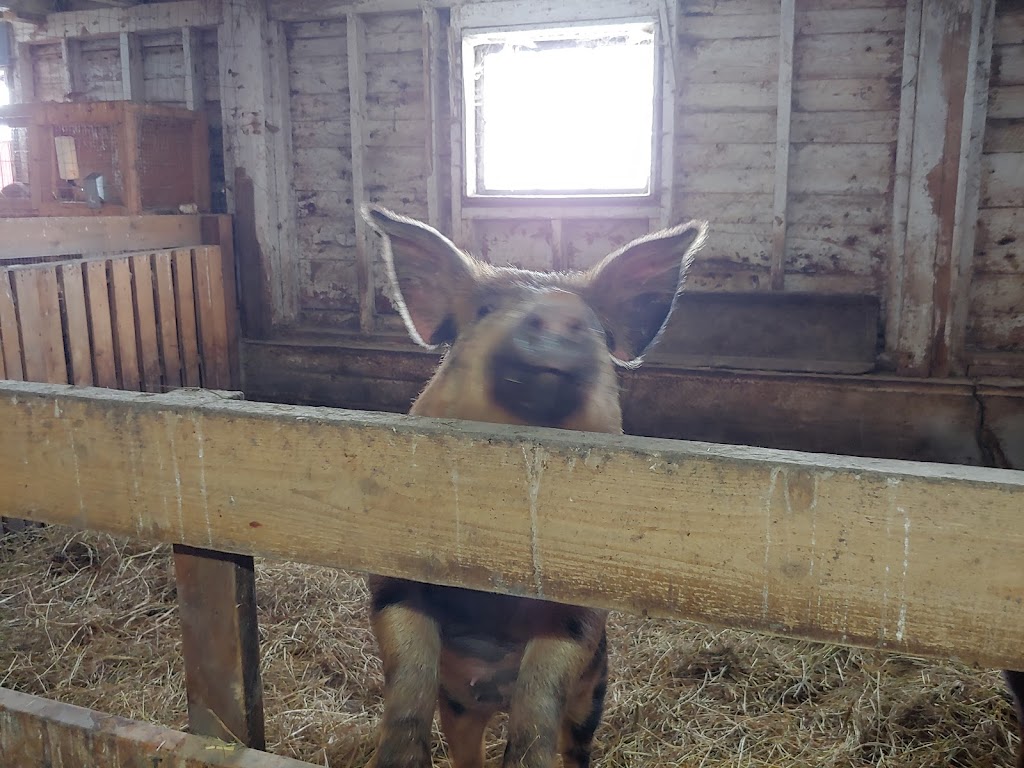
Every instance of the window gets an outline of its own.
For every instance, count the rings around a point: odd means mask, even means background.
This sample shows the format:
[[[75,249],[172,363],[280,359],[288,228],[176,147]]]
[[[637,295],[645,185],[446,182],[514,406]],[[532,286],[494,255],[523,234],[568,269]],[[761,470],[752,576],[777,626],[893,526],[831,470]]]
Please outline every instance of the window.
[[[645,22],[467,33],[463,39],[463,67],[467,195],[482,197],[558,197],[645,196],[652,192],[654,145],[656,61],[655,23]]]

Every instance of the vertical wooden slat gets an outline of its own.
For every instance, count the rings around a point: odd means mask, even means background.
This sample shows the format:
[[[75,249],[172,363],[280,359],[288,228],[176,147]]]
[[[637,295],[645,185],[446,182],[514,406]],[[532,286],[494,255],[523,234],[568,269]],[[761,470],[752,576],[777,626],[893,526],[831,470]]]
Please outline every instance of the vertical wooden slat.
[[[136,33],[122,32],[120,36],[120,57],[123,94],[123,100],[140,102],[145,101],[143,61],[141,38]]]
[[[17,103],[30,103],[35,101],[35,92],[36,92],[32,52],[32,46],[26,43],[17,43],[18,54],[16,58],[14,70],[15,76],[15,90]]]
[[[791,118],[793,71],[793,51],[795,31],[795,0],[782,0],[780,19],[778,87],[775,170],[773,205],[772,250],[770,264],[770,281],[772,290],[783,290],[785,278],[785,262]]]
[[[91,349],[83,274],[81,262],[60,265],[59,270],[60,283],[64,299],[65,315],[65,338],[69,349],[71,365],[71,382],[77,385],[89,386],[94,383]]]
[[[63,38],[61,42],[62,61],[61,66],[61,81],[64,101],[73,101],[84,89],[84,81],[85,69],[82,64],[81,55],[82,43],[80,39],[70,38]]]
[[[359,299],[359,322],[361,333],[370,334],[375,330],[375,296],[376,292],[373,265],[373,252],[367,240],[367,228],[359,210],[365,200],[364,150],[365,146],[363,125],[366,105],[366,93],[367,85],[365,47],[365,22],[357,12],[346,15],[347,41],[347,58],[350,100],[350,125],[353,195],[353,205],[355,213],[356,259]]]
[[[950,326],[958,319],[966,320],[966,313],[954,316],[950,307],[962,299],[969,269],[973,245],[973,226],[964,228],[971,215],[967,209],[977,203],[976,189],[972,189],[972,178],[978,171],[967,166],[980,155],[983,132],[973,121],[980,116],[974,99],[988,73],[988,65],[979,66],[979,53],[990,48],[992,0],[963,3],[952,0],[938,0],[922,4],[914,110],[910,140],[910,161],[900,302],[894,324],[887,331],[899,373],[914,376],[945,376],[957,371],[957,351],[950,348],[951,341],[962,339],[962,331]],[[900,140],[909,138],[901,131]]]
[[[200,386],[199,352],[194,295],[191,250],[174,250],[171,255],[175,287],[175,298],[177,313],[177,324],[183,375],[182,386],[193,387]]]
[[[115,339],[115,348],[118,362],[119,384],[120,388],[128,390],[139,390],[141,382],[138,357],[131,269],[126,258],[114,258],[109,261],[109,271],[112,302],[112,317]]]
[[[18,321],[21,328],[25,379],[32,381],[55,383],[68,383],[68,378],[64,350],[56,272],[54,267],[15,268],[11,270]]]
[[[178,331],[171,258],[170,252],[161,252],[154,255],[154,274],[156,286],[156,303],[155,308],[158,320],[161,353],[164,364],[164,385],[169,389],[180,387],[182,382],[181,359],[179,351]]]
[[[922,0],[907,0],[905,12],[905,25],[896,154],[893,178],[892,239],[889,251],[885,331],[886,355],[893,364],[901,358],[900,328],[903,314],[903,288],[906,271],[905,255],[910,189],[910,178],[917,90],[917,80],[921,38]]]
[[[949,271],[947,289],[938,299],[939,331],[936,338],[936,363],[931,373],[935,376],[963,375],[967,373],[966,338],[969,309],[969,298],[978,222],[981,176],[981,161],[985,136],[995,20],[995,0],[988,0],[972,18],[971,47],[968,56],[961,137]]]
[[[442,176],[448,169],[441,161],[441,148],[450,138],[442,130],[445,121],[441,95],[442,78],[447,78],[447,72],[442,66],[445,43],[439,9],[431,7],[423,7],[422,14],[424,76],[429,114],[426,148],[430,171],[427,184],[427,198],[428,222],[434,227],[442,231],[450,231],[442,215]]]
[[[200,347],[200,356],[203,387],[219,389],[227,388],[230,376],[227,355],[227,336],[223,303],[223,289],[219,262],[213,263],[216,251],[209,247],[193,248],[193,274]]]
[[[241,387],[240,353],[239,344],[239,325],[240,321],[235,253],[233,239],[232,217],[227,215],[205,216],[201,222],[203,242],[219,246],[220,253],[221,274],[223,286],[223,298],[227,335],[226,340],[230,375],[229,385],[233,390]]]
[[[182,649],[185,669],[190,731],[259,749],[265,749],[262,685],[259,664],[259,650],[253,557],[173,545],[178,604],[182,627]]]
[[[24,379],[20,335],[10,278],[10,270],[0,270],[0,346],[0,354],[3,358],[5,370],[4,377],[8,379],[20,380]]]
[[[114,388],[118,387],[112,317],[110,304],[106,261],[98,260],[83,263],[91,336],[92,360],[95,384],[101,387]]]
[[[141,170],[136,163],[131,162],[121,167],[123,184],[123,202],[129,214],[140,215],[143,211],[143,205],[140,174]],[[129,108],[125,112],[124,119],[121,128],[122,141],[128,158],[138,158],[140,151],[140,137],[139,112]]]
[[[655,95],[657,107],[655,114],[660,123],[656,123],[652,126],[659,139],[653,145],[652,167],[660,163],[657,173],[651,173],[651,193],[658,196],[660,207],[660,217],[656,225],[662,227],[669,227],[674,221],[675,180],[674,175],[675,149],[675,102],[673,95],[678,93],[676,81],[677,73],[676,50],[678,43],[676,22],[677,9],[669,13],[667,1],[659,4],[660,27],[658,44],[662,52],[659,63],[661,75],[656,84]],[[672,6],[679,5],[673,1]]]
[[[130,257],[130,268],[133,282],[137,339],[143,391],[153,392],[161,390],[161,370],[155,307],[153,293],[152,256],[148,254],[138,254]]]
[[[184,64],[183,68],[184,74],[185,108],[195,111],[201,111],[205,104],[205,88],[202,63],[201,31],[193,27],[184,27],[182,31],[182,43]]]

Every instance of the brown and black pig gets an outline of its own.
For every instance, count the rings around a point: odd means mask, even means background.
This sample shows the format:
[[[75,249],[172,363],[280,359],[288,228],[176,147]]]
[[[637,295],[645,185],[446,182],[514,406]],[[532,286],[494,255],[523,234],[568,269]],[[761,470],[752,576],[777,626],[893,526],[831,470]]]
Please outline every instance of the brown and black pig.
[[[486,264],[466,254],[434,228],[379,207],[366,206],[362,215],[383,239],[383,254],[398,308],[413,339],[425,346],[451,345],[441,364],[410,412],[417,415],[620,434],[623,430],[615,365],[634,367],[657,339],[671,313],[692,258],[706,237],[707,223],[693,221],[634,240],[586,272],[542,273]],[[431,724],[437,707],[454,768],[482,768],[484,760],[483,739],[487,723],[498,710],[510,713],[503,768],[552,768],[559,753],[566,768],[589,767],[592,741],[601,718],[608,671],[604,611],[526,598],[371,576],[371,624],[380,649],[385,677],[385,706],[379,741],[371,768],[425,768],[430,765]]]

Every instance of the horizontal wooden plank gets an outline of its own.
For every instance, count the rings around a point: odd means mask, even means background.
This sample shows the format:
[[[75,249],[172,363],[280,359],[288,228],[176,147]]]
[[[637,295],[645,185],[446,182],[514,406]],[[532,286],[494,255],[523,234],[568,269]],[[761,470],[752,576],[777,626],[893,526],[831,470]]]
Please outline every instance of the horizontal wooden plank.
[[[187,734],[174,730],[99,712],[0,687],[0,754],[6,766],[25,768],[48,765],[59,766],[103,766],[107,768],[136,768],[143,765],[167,768],[310,768],[310,764],[210,738]]]
[[[838,111],[796,112],[792,113],[791,139],[792,143],[848,143],[863,144],[895,142],[898,122],[898,111]]]
[[[862,110],[877,111],[881,110],[890,111],[899,109],[900,82],[898,76],[889,78],[831,79],[810,80],[798,79],[793,83],[793,111],[811,112],[818,111],[857,111]]]
[[[680,81],[699,83],[757,83],[765,80],[765,72],[777,71],[778,46],[776,37],[763,38],[746,38],[696,41],[677,54],[677,77]]]
[[[981,155],[980,207],[1024,207],[1024,187],[1021,182],[1024,177],[1024,152],[1004,152]]]
[[[769,12],[764,6],[759,12],[726,16],[720,13],[704,14],[686,13],[686,8],[680,17],[678,30],[681,44],[685,45],[695,40],[746,38],[777,38],[779,33],[780,16],[778,12]]]
[[[1011,45],[994,45],[992,53],[992,63],[993,83],[1001,86],[1024,85],[1024,42],[1019,42]]]
[[[113,253],[160,249],[201,243],[200,216],[153,215],[139,216],[67,217],[10,218],[4,219],[3,236],[0,240],[0,260],[31,259],[48,256]]]
[[[996,5],[996,22],[993,32],[993,43],[997,45],[1016,44],[1024,43],[1024,9],[1019,3],[1003,2]]]
[[[979,210],[973,269],[975,274],[987,274],[1024,275],[1024,206],[1014,208],[989,208]]]
[[[727,83],[681,82],[678,86],[677,108],[684,111],[723,111],[728,112],[751,111],[761,111],[773,114],[777,106],[776,84],[774,80],[763,80],[759,82]]]
[[[858,7],[856,8],[800,11],[796,14],[797,34],[802,35],[819,35],[853,33],[902,32],[905,24],[905,8],[881,7],[876,8]]]
[[[899,74],[902,63],[902,36],[883,32],[877,33],[834,34],[798,37],[794,46],[794,77],[798,80],[828,79],[840,76],[851,78],[883,78]]]
[[[795,146],[791,152],[790,169],[790,190],[795,193],[862,194],[884,194],[889,187],[894,165],[895,145],[882,146],[873,144],[805,144]]]
[[[776,127],[776,117],[768,112],[728,112],[724,111],[700,112],[685,110],[677,114],[675,120],[675,142],[686,144],[699,143],[743,143],[764,144],[774,142]]]
[[[179,30],[183,27],[215,27],[221,23],[221,3],[213,3],[202,0],[175,0],[177,1],[150,5],[138,5],[113,11],[109,9],[48,14],[43,25],[18,25],[18,41],[35,43],[70,38],[117,35],[122,32],[152,32]]]
[[[1014,562],[1024,544],[1018,513],[1024,501],[1024,474],[1012,471],[793,453],[759,449],[543,430],[226,400],[214,392],[157,395],[10,382],[0,385],[0,419],[8,439],[0,443],[0,512],[12,516],[179,543],[576,603],[664,615],[1009,668],[1024,665],[1018,630],[1024,618],[1024,570],[981,565]]]
[[[1024,85],[1002,86],[992,85],[989,90],[988,119],[1017,119],[1024,118]]]
[[[1024,151],[1024,118],[1013,118],[1007,119],[991,118],[986,121],[983,148],[983,152],[987,153],[1010,152],[1019,152]],[[1024,104],[1020,108],[1024,112]]]

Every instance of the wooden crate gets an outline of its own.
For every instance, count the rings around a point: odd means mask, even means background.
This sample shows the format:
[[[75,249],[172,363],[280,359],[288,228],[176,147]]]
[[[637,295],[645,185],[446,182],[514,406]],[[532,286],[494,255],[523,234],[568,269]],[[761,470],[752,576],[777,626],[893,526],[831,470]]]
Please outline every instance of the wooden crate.
[[[0,158],[11,170],[15,181],[0,197],[0,216],[52,216],[115,215],[177,212],[180,205],[195,206],[198,212],[208,212],[210,204],[209,160],[207,124],[203,113],[177,108],[120,101],[116,102],[18,104],[0,108],[0,124],[9,127],[12,139],[4,145],[8,157]],[[104,202],[98,207],[90,207],[84,187],[91,173],[103,176]]]

